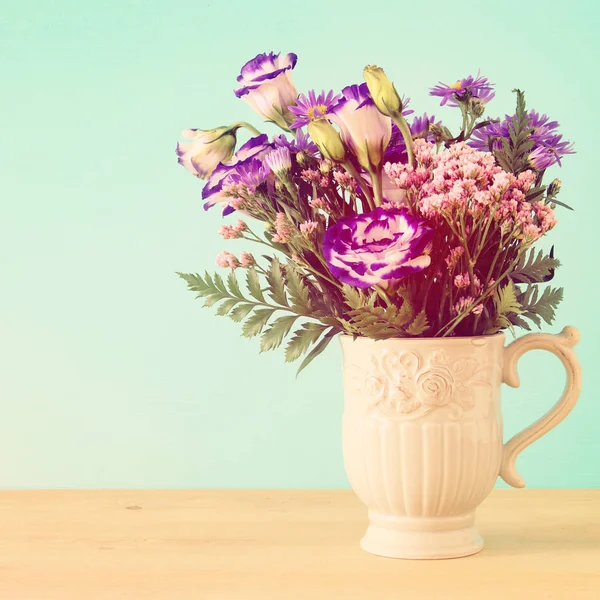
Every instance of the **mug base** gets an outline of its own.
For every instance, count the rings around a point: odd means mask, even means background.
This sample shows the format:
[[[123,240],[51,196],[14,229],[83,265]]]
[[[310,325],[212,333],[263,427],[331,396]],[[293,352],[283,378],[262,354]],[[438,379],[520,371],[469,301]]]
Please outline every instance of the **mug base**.
[[[368,553],[389,558],[424,560],[445,559],[465,557],[480,552],[484,546],[482,537],[474,526],[474,514],[457,517],[433,517],[423,518],[397,517],[371,514],[369,527],[360,544],[361,548]]]

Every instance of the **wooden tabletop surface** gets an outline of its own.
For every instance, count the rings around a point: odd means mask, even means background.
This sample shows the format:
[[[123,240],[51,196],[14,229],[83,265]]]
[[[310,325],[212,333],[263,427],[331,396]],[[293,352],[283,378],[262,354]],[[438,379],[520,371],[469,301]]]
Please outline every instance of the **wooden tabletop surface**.
[[[600,599],[600,490],[521,490],[497,489],[478,510],[477,525],[487,544],[483,552],[468,558],[440,561],[405,561],[375,557],[360,550],[358,544],[366,526],[366,510],[349,490],[121,491],[0,491],[0,600],[230,600],[330,600],[441,599]]]

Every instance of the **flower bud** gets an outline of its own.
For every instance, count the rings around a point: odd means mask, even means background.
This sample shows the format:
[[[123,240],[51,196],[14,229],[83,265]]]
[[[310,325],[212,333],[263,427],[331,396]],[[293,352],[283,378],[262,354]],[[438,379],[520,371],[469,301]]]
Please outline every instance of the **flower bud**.
[[[344,145],[339,134],[327,119],[317,119],[312,121],[308,125],[308,133],[312,140],[318,146],[321,153],[324,157],[337,162],[343,162],[346,153]]]
[[[363,73],[370,95],[379,111],[383,114],[391,117],[402,113],[402,102],[393,84],[387,77],[383,69],[374,65],[369,65],[364,68]]]
[[[479,98],[474,97],[470,99],[469,105],[471,113],[477,118],[481,117],[484,113],[485,109],[485,103]]]
[[[236,132],[240,125],[236,124],[231,126],[223,126],[211,130],[187,129],[182,132],[182,137],[190,141],[178,143],[176,150],[178,162],[193,174],[202,179],[209,177],[216,167],[222,162],[229,160],[233,155],[236,143]]]
[[[560,192],[562,185],[562,183],[560,179],[556,178],[549,184],[547,191],[547,196],[551,198],[551,197],[555,197]]]

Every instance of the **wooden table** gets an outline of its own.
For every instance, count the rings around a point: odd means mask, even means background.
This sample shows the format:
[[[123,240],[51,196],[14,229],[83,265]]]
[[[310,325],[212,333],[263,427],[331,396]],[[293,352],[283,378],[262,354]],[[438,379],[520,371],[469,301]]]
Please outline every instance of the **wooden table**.
[[[477,523],[487,545],[482,553],[473,557],[442,561],[401,561],[370,556],[359,549],[358,542],[366,526],[366,511],[350,491],[34,491],[0,492],[0,600],[189,600],[289,600],[482,599],[600,599],[600,490],[498,490],[480,507]]]

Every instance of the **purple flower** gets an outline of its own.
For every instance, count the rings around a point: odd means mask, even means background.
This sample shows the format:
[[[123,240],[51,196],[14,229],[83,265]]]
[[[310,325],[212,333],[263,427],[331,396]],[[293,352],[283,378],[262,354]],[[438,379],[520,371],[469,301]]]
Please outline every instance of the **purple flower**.
[[[220,164],[212,173],[202,191],[202,197],[205,201],[204,207],[206,211],[211,207],[220,202],[225,204],[224,212],[227,214],[233,211],[228,205],[230,199],[223,194],[223,189],[227,184],[239,182],[235,178],[244,176],[248,173],[242,169],[254,159],[262,159],[273,148],[272,144],[268,143],[268,138],[266,134],[262,135],[252,138],[237,151],[232,160]]]
[[[565,155],[574,153],[573,144],[562,140],[562,136],[557,130],[559,125],[558,121],[550,121],[549,117],[544,114],[540,115],[537,111],[531,110],[528,114],[528,126],[532,128],[531,139],[534,145],[529,156],[530,163],[538,170],[543,170],[554,164],[561,164],[561,158]],[[468,143],[473,147],[482,151],[494,151],[502,149],[504,140],[510,141],[509,126],[517,116],[505,115],[504,121],[491,123],[485,127],[475,130]]]
[[[398,127],[393,122],[391,139],[385,154],[384,163],[390,162],[395,163],[407,163],[406,145],[403,137]],[[413,138],[423,138],[430,142],[434,141],[433,135],[428,132],[430,124],[442,125],[440,121],[436,121],[434,114],[430,117],[425,113],[421,116],[417,116],[408,124]],[[384,182],[386,177],[384,173]]]
[[[368,92],[367,83],[348,86],[342,90],[343,98],[335,105],[329,119],[339,127],[342,140],[346,146],[353,152],[361,166],[367,170],[377,170],[382,163],[385,150],[389,143],[391,135],[391,119],[380,112],[375,105]]]
[[[239,98],[243,97],[253,109],[267,121],[271,121],[284,129],[288,129],[293,117],[289,111],[288,106],[295,104],[298,93],[291,79],[291,72],[297,62],[297,56],[292,53],[283,56],[272,52],[258,55],[243,66],[237,80],[242,86],[235,90],[235,95]]]
[[[556,156],[553,152],[546,148],[539,146],[532,151],[528,156],[528,160],[531,166],[537,171],[543,171],[557,162]]]
[[[463,79],[457,81],[453,84],[449,85],[442,83],[430,89],[430,95],[443,98],[440,105],[459,106],[459,102],[467,100],[470,98],[477,98],[484,103],[491,101],[494,97],[493,84],[490,83],[486,77],[481,77],[478,71],[476,78],[471,75]]]
[[[257,187],[267,179],[270,174],[270,168],[264,163],[262,159],[252,158],[238,164],[233,172],[229,176],[230,183],[240,183],[254,191]],[[265,158],[269,156],[268,153]]]
[[[281,134],[273,138],[273,143],[275,147],[286,147],[292,153],[304,153],[309,156],[315,157],[318,151],[318,147],[311,140],[308,134],[303,133],[299,130],[296,130],[294,139],[289,139],[286,135]]]
[[[291,157],[290,150],[285,147],[279,147],[266,154],[264,158],[264,161],[267,167],[275,174],[279,176],[286,177],[291,168]]]
[[[323,252],[331,273],[341,281],[359,288],[366,288],[386,282],[403,278],[421,271],[430,265],[431,259],[428,253],[434,231],[425,227],[422,221],[409,215],[406,210],[380,207],[370,212],[341,219],[326,231],[323,247]]]
[[[310,90],[307,95],[301,94],[297,97],[297,105],[288,107],[290,112],[296,117],[290,128],[295,129],[308,125],[308,123],[316,118],[323,117],[331,111],[333,107],[340,99],[340,95],[335,95],[332,90],[326,93],[323,90],[317,97],[314,90]]]

